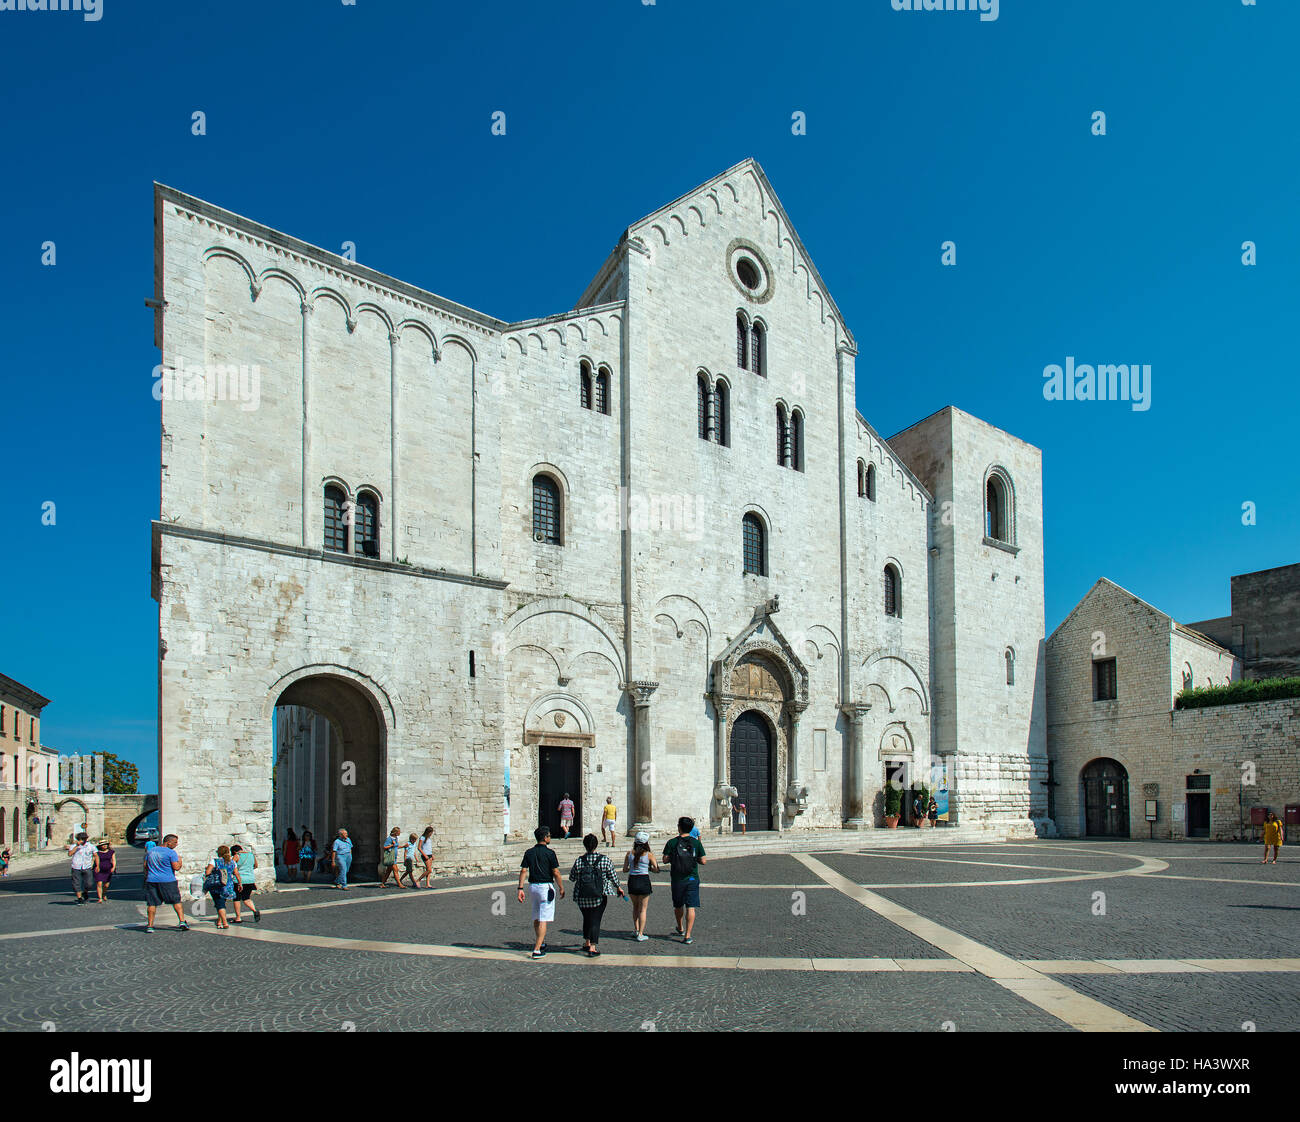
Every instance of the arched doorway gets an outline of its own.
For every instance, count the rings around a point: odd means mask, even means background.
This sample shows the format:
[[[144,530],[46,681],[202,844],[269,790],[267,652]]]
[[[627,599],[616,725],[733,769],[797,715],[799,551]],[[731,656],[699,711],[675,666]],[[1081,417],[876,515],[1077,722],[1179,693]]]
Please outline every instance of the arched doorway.
[[[352,679],[325,673],[299,678],[282,691],[275,704],[272,817],[274,864],[284,864],[281,851],[288,827],[300,837],[304,825],[314,834],[318,855],[327,852],[340,828],[346,829],[354,846],[350,882],[376,880],[381,843],[389,828],[386,818],[386,726],[377,701]]]
[[[767,721],[755,711],[749,710],[740,715],[732,725],[729,764],[730,783],[737,789],[736,803],[745,803],[747,810],[747,829],[767,831],[773,829],[772,814],[772,737]]]
[[[1128,776],[1126,769],[1115,760],[1103,758],[1092,761],[1083,770],[1081,777],[1085,815],[1085,837],[1130,837]]]

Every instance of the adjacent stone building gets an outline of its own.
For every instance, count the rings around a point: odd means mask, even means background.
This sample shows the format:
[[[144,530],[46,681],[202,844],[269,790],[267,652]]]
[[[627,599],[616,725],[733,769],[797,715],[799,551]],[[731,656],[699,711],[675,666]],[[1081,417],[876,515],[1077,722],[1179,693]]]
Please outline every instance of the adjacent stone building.
[[[42,712],[51,700],[13,679],[0,674],[0,848],[9,847],[14,854],[43,848],[53,836],[53,818],[59,785],[58,753],[41,744]]]
[[[1233,576],[1231,580],[1231,615],[1188,625],[1231,651],[1241,661],[1243,678],[1257,679],[1300,677],[1300,563]]]
[[[629,227],[572,310],[511,324],[394,279],[167,187],[156,187],[156,342],[162,351],[162,501],[153,536],[154,593],[160,605],[160,770],[162,826],[196,852],[233,837],[269,852],[272,834],[298,813],[273,811],[273,710],[308,709],[328,722],[333,751],[318,837],[347,825],[358,845],[356,868],[372,866],[387,827],[437,827],[441,868],[485,867],[498,860],[503,837],[524,837],[570,793],[588,829],[611,796],[621,819],[665,831],[685,812],[711,831],[731,830],[733,801],[747,804],[749,831],[877,826],[885,777],[926,782],[936,762],[946,775],[955,817],[1025,833],[1045,809],[1046,754],[1041,469],[1039,450],[952,407],[885,441],[855,407],[888,381],[866,366],[859,385],[858,346],[760,166],[748,159]]]
[[[1265,806],[1282,816],[1287,805],[1300,803],[1300,699],[1175,710],[1175,699],[1183,689],[1227,684],[1242,677],[1242,658],[1193,627],[1186,626],[1104,578],[1095,585],[1047,640],[1048,753],[1051,765],[1049,812],[1061,834],[1072,837],[1251,838],[1250,809]],[[1155,803],[1154,821],[1147,820],[1148,799]]]

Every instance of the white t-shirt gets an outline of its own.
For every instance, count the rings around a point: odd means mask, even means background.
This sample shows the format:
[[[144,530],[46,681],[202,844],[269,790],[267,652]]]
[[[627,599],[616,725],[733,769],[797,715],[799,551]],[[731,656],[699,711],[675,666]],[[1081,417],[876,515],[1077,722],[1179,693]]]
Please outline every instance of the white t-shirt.
[[[420,852],[425,856],[432,856],[433,851],[432,836],[422,839],[419,843]]]
[[[71,868],[75,870],[91,870],[94,866],[96,848],[87,842],[78,846],[72,854]]]

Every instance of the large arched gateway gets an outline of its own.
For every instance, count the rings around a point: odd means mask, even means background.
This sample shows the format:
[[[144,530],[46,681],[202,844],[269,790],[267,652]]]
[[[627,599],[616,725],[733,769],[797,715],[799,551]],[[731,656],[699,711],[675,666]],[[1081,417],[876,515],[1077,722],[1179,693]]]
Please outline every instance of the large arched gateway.
[[[1091,762],[1082,770],[1081,779],[1085,817],[1085,837],[1130,837],[1128,775],[1124,766],[1112,759],[1102,758]]]
[[[276,755],[274,773],[273,819],[277,852],[289,827],[299,833],[304,825],[315,835],[318,852],[327,849],[340,828],[347,829],[353,844],[353,879],[364,881],[375,877],[381,840],[390,829],[385,817],[386,795],[386,731],[382,709],[368,691],[350,678],[323,673],[301,677],[282,690],[276,701]]]

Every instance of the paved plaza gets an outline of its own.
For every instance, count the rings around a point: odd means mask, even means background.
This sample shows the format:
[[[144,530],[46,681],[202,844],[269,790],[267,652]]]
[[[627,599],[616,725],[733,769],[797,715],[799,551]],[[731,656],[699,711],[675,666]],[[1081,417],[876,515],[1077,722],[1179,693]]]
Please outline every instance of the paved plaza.
[[[203,1030],[783,1029],[939,1031],[1294,1031],[1300,1028],[1300,950],[1295,939],[1300,902],[1300,862],[1261,866],[1259,846],[1188,843],[1043,841],[934,848],[754,855],[711,860],[705,868],[695,943],[675,940],[667,877],[656,877],[647,943],[632,941],[629,904],[610,899],[598,960],[581,955],[581,916],[570,897],[559,903],[546,958],[531,962],[528,906],[517,903],[513,877],[443,881],[432,890],[287,886],[264,897],[264,920],[217,933],[212,916],[193,916],[191,933],[178,933],[170,912],[152,937],[143,933],[139,853],[124,851],[112,901],[76,907],[62,869],[17,875],[0,882],[0,1027],[27,1031]]]

